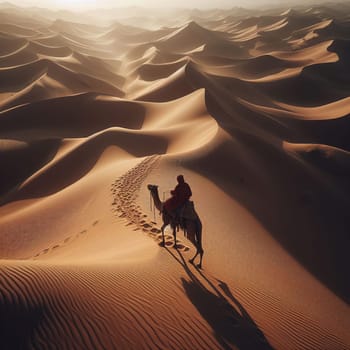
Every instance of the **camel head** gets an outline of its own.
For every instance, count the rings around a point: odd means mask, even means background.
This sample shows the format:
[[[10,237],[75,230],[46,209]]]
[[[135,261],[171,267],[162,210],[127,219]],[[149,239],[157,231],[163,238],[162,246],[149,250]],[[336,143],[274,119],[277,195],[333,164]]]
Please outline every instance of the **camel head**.
[[[147,187],[152,194],[152,192],[154,193],[158,190],[158,186],[156,185],[148,184]]]

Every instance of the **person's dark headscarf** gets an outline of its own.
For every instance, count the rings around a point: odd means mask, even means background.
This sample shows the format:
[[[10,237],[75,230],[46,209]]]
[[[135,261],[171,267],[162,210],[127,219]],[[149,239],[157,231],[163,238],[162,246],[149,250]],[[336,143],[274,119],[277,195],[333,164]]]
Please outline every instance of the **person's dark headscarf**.
[[[184,179],[183,175],[178,175],[177,177],[177,181],[180,183],[184,183],[185,182]]]

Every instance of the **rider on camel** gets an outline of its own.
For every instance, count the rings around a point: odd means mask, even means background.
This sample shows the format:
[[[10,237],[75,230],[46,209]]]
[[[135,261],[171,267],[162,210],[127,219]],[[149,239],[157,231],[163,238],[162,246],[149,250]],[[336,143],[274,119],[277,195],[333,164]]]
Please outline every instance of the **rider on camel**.
[[[174,213],[175,217],[179,217],[181,209],[184,205],[189,199],[192,195],[192,192],[190,187],[185,181],[183,175],[178,175],[177,178],[178,183],[174,190],[171,191],[172,198],[171,196],[164,204],[164,209],[169,213]]]

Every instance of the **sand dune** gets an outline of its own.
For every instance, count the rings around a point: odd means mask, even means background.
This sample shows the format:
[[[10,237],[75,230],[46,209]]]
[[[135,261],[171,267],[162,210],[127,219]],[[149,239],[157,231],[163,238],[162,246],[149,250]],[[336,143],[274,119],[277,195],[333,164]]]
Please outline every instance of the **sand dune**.
[[[63,32],[70,33],[80,38],[93,38],[98,37],[105,32],[106,28],[100,26],[94,25],[91,23],[88,24],[76,22],[71,22],[67,20],[60,19],[56,19],[49,27],[52,31],[59,32]]]
[[[163,102],[181,97],[194,91],[195,89],[191,85],[187,78],[188,67],[185,63],[184,66],[176,71],[171,75],[163,79],[159,80],[143,89],[136,97],[138,100]]]
[[[163,28],[156,30],[151,30],[141,29],[136,27],[124,25],[120,23],[117,23],[112,30],[105,32],[101,38],[110,39],[119,39],[126,42],[131,43],[137,43],[141,44],[147,42],[152,42],[157,40],[170,33],[173,30],[170,28]]]
[[[66,46],[70,48],[74,51],[77,51],[81,53],[93,56],[105,58],[112,58],[111,50],[110,48],[106,49],[98,48],[102,45],[96,45],[91,46],[75,41],[60,33],[61,34],[44,35],[38,38],[35,38],[35,41],[44,45],[49,46]]]
[[[9,138],[15,136],[14,132],[18,131],[18,124],[22,128],[23,132],[37,130],[39,137],[49,136],[57,138],[76,137],[82,137],[111,127],[116,125],[133,129],[137,129],[142,126],[144,113],[144,108],[137,103],[119,100],[117,97],[115,100],[109,100],[92,93],[52,99],[25,105],[3,112],[1,119],[1,136]],[[49,107],[51,111],[49,117],[45,113]],[[107,113],[99,115],[101,109],[108,111]],[[52,129],[52,135],[48,132]],[[27,118],[28,114],[33,117]]]
[[[220,43],[225,42],[227,35],[224,33],[214,32],[206,29],[200,26],[195,22],[190,22],[183,27],[176,30],[157,41],[157,46],[162,49],[169,50],[176,52],[184,52],[192,50],[197,48],[205,44],[209,44],[215,42],[216,44],[218,40]]]
[[[326,6],[254,9],[176,10],[136,8],[75,13],[34,8],[20,8],[3,2],[0,9],[0,347],[6,349],[43,349],[55,347],[62,349],[324,349],[331,350],[350,349],[348,253],[350,149],[349,30],[348,4],[330,4]],[[147,184],[158,184],[160,201],[164,201],[176,184],[177,174],[184,174],[192,189],[194,205],[202,224],[203,268],[189,262],[195,251],[189,231],[186,237],[180,229],[175,242],[170,227],[166,228],[162,245],[161,218],[152,204]],[[200,227],[191,222],[188,227]]]
[[[2,68],[6,68],[10,66],[18,66],[33,62],[37,60],[38,59],[38,55],[26,49],[29,46],[25,45],[25,48],[20,48],[19,50],[4,56],[0,57],[0,67]]]
[[[107,65],[105,61],[93,56],[84,55],[74,52],[71,60],[60,60],[59,63],[70,70],[75,72],[80,73],[91,76],[100,80],[108,83],[122,90],[124,85],[125,79],[122,75],[118,74],[120,64],[118,61],[112,60]]]
[[[338,148],[326,145],[314,144],[290,144],[286,143],[284,146],[288,151],[292,151],[316,165],[321,168],[332,174],[334,172],[344,177],[348,176],[350,168],[350,156],[349,152]]]
[[[179,68],[183,66],[187,63],[185,57],[184,61],[183,59],[176,62],[167,63],[163,64],[145,64],[138,68],[137,72],[140,76],[140,80],[141,79],[145,81],[157,80],[163,78],[165,78],[177,71]]]
[[[67,47],[58,46],[58,47],[49,46],[38,43],[34,41],[33,40],[30,44],[29,49],[37,54],[54,57],[67,57],[71,55],[72,54],[72,50]]]
[[[32,83],[45,73],[47,69],[46,64],[51,64],[51,61],[39,60],[35,62],[17,66],[9,67],[4,68],[0,70],[1,80],[1,91],[17,91],[22,89]]]
[[[2,33],[7,34],[14,35],[20,38],[28,38],[33,37],[37,35],[37,33],[35,30],[14,24],[8,23],[3,23],[0,25],[0,29]]]
[[[112,94],[116,96],[122,96],[124,92],[107,82],[98,79],[92,76],[72,71],[58,64],[47,59],[42,59],[35,62],[5,70],[0,71],[0,75],[4,80],[11,79],[11,84],[7,85],[11,92],[13,92],[13,96],[3,101],[0,106],[5,109],[32,101],[36,101],[71,94],[93,91],[100,91],[101,93]]]
[[[177,61],[183,57],[182,55],[171,52],[167,52],[163,50],[160,50],[155,48],[152,55],[151,62],[157,64],[168,63],[172,62]]]
[[[1,57],[4,57],[20,50],[24,47],[25,47],[27,43],[25,39],[21,39],[5,33],[1,33],[1,45],[0,49]]]

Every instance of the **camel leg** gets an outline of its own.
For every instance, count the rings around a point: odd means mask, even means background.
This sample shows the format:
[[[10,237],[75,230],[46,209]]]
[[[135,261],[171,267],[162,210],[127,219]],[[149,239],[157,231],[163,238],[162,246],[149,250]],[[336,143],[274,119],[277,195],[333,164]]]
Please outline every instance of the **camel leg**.
[[[164,224],[163,224],[161,228],[162,236],[162,246],[165,246],[165,240],[164,233],[165,227],[168,225]]]
[[[199,218],[198,219],[196,223],[197,229],[197,236],[196,234],[197,242],[197,250],[200,256],[200,261],[198,265],[196,265],[200,268],[202,268],[202,261],[204,253],[204,251],[202,247],[202,224]]]
[[[199,268],[202,268],[202,262],[203,254],[204,254],[203,250],[201,250],[197,248],[195,255],[188,261],[192,264],[194,264],[194,261],[199,254],[200,256],[200,260],[198,265],[197,263],[197,267]]]
[[[202,260],[204,253],[203,249],[200,249],[199,253],[200,257],[200,261],[198,265],[196,265],[200,268],[202,268]]]
[[[198,265],[197,263],[197,267],[200,268],[202,268],[202,261],[204,253],[204,251],[202,247],[202,224],[199,219],[197,223],[196,221],[196,235],[195,242],[196,252],[194,256],[188,261],[192,264],[193,264],[195,259],[199,254],[200,256],[200,260]]]
[[[196,258],[198,254],[198,250],[197,250],[194,256],[190,259],[189,260],[189,261],[192,265],[194,263],[194,259]]]
[[[176,226],[174,226],[173,229],[174,244],[174,246],[175,250],[177,248],[176,235]]]

